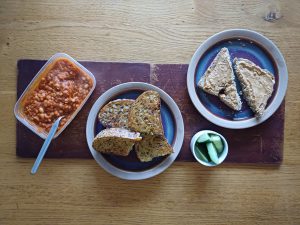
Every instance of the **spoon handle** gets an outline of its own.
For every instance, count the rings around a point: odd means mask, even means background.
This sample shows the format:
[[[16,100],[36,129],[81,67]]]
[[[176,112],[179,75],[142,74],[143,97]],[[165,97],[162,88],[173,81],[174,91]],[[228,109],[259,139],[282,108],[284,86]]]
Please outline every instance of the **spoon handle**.
[[[31,170],[31,174],[35,174],[37,171],[41,162],[42,161],[45,154],[58,128],[60,121],[63,118],[61,117],[59,118],[58,118],[52,126],[46,139],[39,153],[33,166]]]

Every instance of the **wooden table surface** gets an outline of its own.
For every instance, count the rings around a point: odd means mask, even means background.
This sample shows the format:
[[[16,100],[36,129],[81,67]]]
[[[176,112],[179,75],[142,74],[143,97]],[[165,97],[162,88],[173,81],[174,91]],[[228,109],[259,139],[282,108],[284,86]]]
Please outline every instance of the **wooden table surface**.
[[[300,224],[300,86],[299,77],[300,65],[299,61],[300,53],[300,0],[281,1],[249,1],[245,0],[233,1],[210,0],[194,1],[146,1],[93,0],[79,1],[42,0],[18,1],[2,0],[0,4],[0,192],[0,225],[26,224],[201,224]],[[188,63],[196,48],[212,34],[230,28],[244,28],[256,30],[273,40],[283,53],[287,63],[289,74],[289,84],[286,99],[284,162],[280,167],[241,165],[225,165],[214,168],[206,168],[195,163],[175,163],[164,173],[151,179],[133,182],[121,180],[112,176],[99,167],[94,160],[75,160],[45,159],[37,175],[28,174],[34,159],[17,158],[15,154],[16,147],[15,120],[13,113],[13,107],[16,101],[16,61],[21,58],[47,59],[56,52],[65,52],[80,60],[117,61],[131,61],[157,63]],[[263,19],[270,2],[275,4],[282,17],[274,22],[268,22]]]

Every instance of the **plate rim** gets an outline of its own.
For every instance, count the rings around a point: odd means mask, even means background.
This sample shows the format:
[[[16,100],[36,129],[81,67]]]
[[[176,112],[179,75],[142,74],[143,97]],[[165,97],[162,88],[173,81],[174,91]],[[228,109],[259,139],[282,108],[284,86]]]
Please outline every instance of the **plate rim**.
[[[184,137],[184,127],[183,118],[180,110],[176,103],[166,92],[159,88],[151,84],[142,82],[126,82],[112,87],[103,93],[94,103],[89,113],[86,126],[86,138],[89,149],[92,155],[95,160],[104,170],[113,175],[122,179],[129,180],[140,180],[150,178],[159,174],[166,170],[173,163],[177,157],[181,149],[183,143]],[[97,118],[99,110],[107,101],[112,96],[130,89],[154,90],[157,91],[162,99],[168,106],[172,112],[176,123],[176,134],[173,148],[174,152],[170,155],[163,161],[154,167],[150,169],[137,172],[133,171],[127,171],[116,167],[108,162],[102,155],[102,154],[94,150],[92,146],[92,142],[94,138],[94,123]]]
[[[252,127],[257,125],[263,122],[273,115],[274,112],[278,109],[282,102],[285,96],[287,90],[288,80],[288,72],[285,60],[282,54],[278,48],[271,40],[259,33],[255,31],[246,29],[230,29],[219,32],[213,35],[204,41],[197,49],[193,55],[189,64],[187,75],[187,87],[190,98],[195,107],[201,115],[211,122],[217,125],[225,128],[238,129],[242,129]],[[205,52],[212,46],[222,41],[231,38],[243,38],[252,40],[264,47],[272,56],[278,69],[278,89],[275,95],[273,100],[261,118],[253,118],[245,120],[238,121],[233,121],[221,118],[215,115],[203,106],[196,92],[195,83],[194,78],[196,69],[200,59]]]

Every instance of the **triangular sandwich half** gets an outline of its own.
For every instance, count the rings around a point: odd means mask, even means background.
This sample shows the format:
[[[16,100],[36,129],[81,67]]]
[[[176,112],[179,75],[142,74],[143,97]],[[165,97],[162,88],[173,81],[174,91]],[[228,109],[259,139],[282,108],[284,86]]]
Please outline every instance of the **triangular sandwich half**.
[[[268,99],[272,96],[273,89],[275,82],[274,76],[267,70],[261,68],[249,60],[241,58],[234,58],[234,64],[237,76],[241,84],[244,97],[249,106],[255,114],[257,118],[263,116]]]
[[[199,81],[198,86],[203,90],[208,93],[219,97],[221,101],[225,103],[229,107],[236,111],[240,110],[242,105],[240,97],[237,92],[236,84],[234,79],[234,75],[230,58],[229,52],[227,48],[222,48],[213,61],[209,67]]]

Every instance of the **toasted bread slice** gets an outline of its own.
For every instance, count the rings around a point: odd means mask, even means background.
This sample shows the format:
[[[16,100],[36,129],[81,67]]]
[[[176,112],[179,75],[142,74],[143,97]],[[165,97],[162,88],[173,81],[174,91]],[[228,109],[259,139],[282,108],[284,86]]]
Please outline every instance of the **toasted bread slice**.
[[[109,128],[113,127],[120,128],[128,128],[128,115],[132,105],[135,101],[131,99],[116,99],[118,100],[111,101],[104,106],[100,111],[98,115],[99,120],[103,125],[104,126]]]
[[[164,136],[157,136],[147,135],[143,137],[142,141],[138,142],[135,146],[135,149],[138,157],[140,161],[145,162],[151,161],[153,158],[170,154],[174,151],[167,141]]]
[[[255,114],[257,118],[263,115],[268,100],[272,94],[275,82],[274,75],[267,70],[260,67],[249,60],[241,58],[234,58],[234,64],[237,76],[241,84],[244,97],[249,106]]]
[[[242,103],[240,97],[237,92],[236,84],[234,79],[234,75],[231,63],[230,58],[229,52],[227,48],[222,48],[213,61],[209,67],[199,81],[198,86],[204,91],[208,93],[219,97],[222,102],[232,109],[237,111],[241,109]]]
[[[102,153],[110,153],[116,155],[127,156],[130,152],[132,149],[134,144],[137,142],[142,140],[139,133],[135,132],[132,132],[126,129],[122,128],[108,128],[110,129],[105,129],[100,132],[94,139],[92,145],[95,150],[98,151]]]
[[[128,127],[132,130],[138,132],[142,134],[159,135],[163,135],[163,128],[161,119],[160,108],[161,103],[159,93],[155,91],[146,91],[140,95],[133,104],[129,113],[128,122]]]

